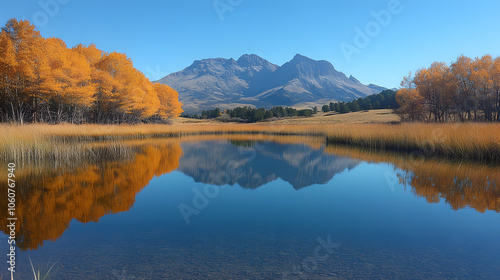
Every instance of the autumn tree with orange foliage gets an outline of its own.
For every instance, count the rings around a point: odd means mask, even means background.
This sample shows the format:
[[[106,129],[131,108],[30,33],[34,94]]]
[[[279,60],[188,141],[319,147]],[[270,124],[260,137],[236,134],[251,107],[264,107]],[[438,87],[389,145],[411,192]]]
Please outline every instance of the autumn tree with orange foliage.
[[[61,39],[55,38],[44,39],[29,21],[10,19],[0,33],[0,121],[17,123],[36,122],[58,123],[62,122],[81,123],[124,123],[161,122],[179,116],[182,111],[177,92],[166,85],[153,84],[141,72],[134,68],[131,60],[124,54],[115,52],[107,53],[99,49],[94,45],[87,46],[79,45],[69,49]]]
[[[178,93],[174,90],[168,86],[160,83],[154,83],[154,89],[160,101],[159,115],[164,118],[169,118],[173,117],[178,116],[183,112],[181,108],[182,104],[178,101]]]
[[[414,86],[414,90],[403,86],[398,94],[398,102],[402,107],[399,111],[400,115],[405,116],[413,113],[409,110],[414,110],[416,105],[410,102],[420,100],[426,115],[421,120],[438,122],[459,121],[500,121],[500,58],[493,58],[489,55],[472,59],[462,55],[448,67],[445,63],[435,62],[428,68],[419,69],[411,81],[406,76],[401,85],[411,82]]]
[[[419,93],[415,88],[414,82],[410,72],[409,76],[403,78],[403,80],[401,83],[401,89],[397,91],[396,96],[396,100],[401,107],[395,111],[402,117],[403,120],[410,121],[419,121],[423,119],[424,113],[425,108],[423,103],[423,99]]]

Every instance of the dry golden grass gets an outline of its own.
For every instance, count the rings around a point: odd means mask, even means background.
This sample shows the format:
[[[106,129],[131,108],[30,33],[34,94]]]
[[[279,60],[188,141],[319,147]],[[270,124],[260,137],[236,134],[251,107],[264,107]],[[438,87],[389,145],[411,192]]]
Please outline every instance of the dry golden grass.
[[[390,109],[384,109],[382,110],[375,110],[354,112],[345,114],[339,114],[330,112],[328,113],[319,112],[315,115],[311,117],[300,117],[279,119],[269,123],[278,124],[344,124],[379,123],[391,123],[400,122],[401,118],[397,115]]]
[[[378,110],[362,111],[344,114],[340,114],[331,112],[327,113],[319,112],[315,115],[310,117],[292,117],[282,118],[271,121],[263,122],[267,124],[274,124],[285,125],[291,124],[298,125],[305,124],[309,125],[314,124],[336,124],[373,123],[391,123],[400,122],[401,118],[390,109]],[[203,120],[184,118],[178,118],[173,120],[173,124],[202,124],[207,125],[220,123],[217,120]]]
[[[179,124],[210,124],[219,123],[219,122],[213,119],[195,119],[189,118],[179,117],[172,120],[172,124],[176,125]]]
[[[39,158],[50,154],[54,154],[53,150],[66,143],[72,143],[74,149],[78,149],[82,142],[112,140],[137,139],[157,137],[176,137],[192,135],[233,135],[237,134],[256,135],[297,135],[326,137],[326,142],[332,144],[344,144],[382,150],[394,150],[404,152],[418,152],[426,156],[440,156],[459,159],[469,159],[493,163],[500,163],[500,124],[482,124],[478,123],[456,124],[425,124],[421,123],[385,124],[280,124],[274,123],[254,124],[215,123],[199,123],[164,125],[48,125],[41,124],[20,126],[0,125],[0,159],[13,158]]]
[[[20,126],[0,125],[0,145],[9,144],[17,140],[26,142],[33,141],[37,139],[45,139],[54,138],[71,140],[76,139],[100,140],[121,138],[125,139],[130,138],[137,138],[171,136],[210,134],[259,133],[263,133],[292,135],[296,134],[305,135],[317,134],[323,131],[321,125],[309,126],[311,125],[286,125],[260,124],[211,123],[201,123],[199,124],[183,124],[165,125],[155,124],[133,125],[73,125],[67,124],[57,125],[35,124]]]
[[[320,126],[287,126],[252,124],[198,124],[150,125],[72,125],[68,124],[58,125],[37,124],[20,126],[0,125],[0,160],[20,160],[21,162],[34,161],[49,157],[65,157],[86,156],[82,151],[88,150],[85,146],[90,142],[112,140],[139,139],[161,137],[176,137],[194,135],[223,135],[246,134],[291,135],[324,135]],[[120,147],[119,141],[114,141],[116,146]]]
[[[327,143],[334,144],[345,144],[379,150],[394,150],[404,152],[415,152],[427,156],[440,156],[459,159],[468,159],[496,163],[500,163],[500,124],[469,123],[441,124],[409,123],[396,125],[382,124],[358,125],[338,125],[327,128],[326,131]]]

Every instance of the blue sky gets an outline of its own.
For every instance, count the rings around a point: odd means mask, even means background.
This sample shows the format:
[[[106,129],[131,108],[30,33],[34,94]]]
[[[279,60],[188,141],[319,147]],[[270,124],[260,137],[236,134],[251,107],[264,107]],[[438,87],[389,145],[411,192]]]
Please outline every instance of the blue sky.
[[[149,1],[43,0],[39,1],[18,0],[3,2],[0,14],[2,26],[9,18],[28,19],[37,26],[44,37],[60,37],[70,46],[94,43],[102,50],[124,52],[133,60],[135,66],[153,80],[188,67],[194,60],[213,57],[236,58],[246,53],[254,53],[280,65],[290,60],[298,53],[314,59],[330,61],[337,70],[356,77],[365,84],[373,83],[388,87],[397,87],[404,75],[421,67],[426,67],[435,61],[450,62],[461,54],[474,57],[488,53],[494,56],[500,56],[500,1],[494,0],[477,1],[463,0],[438,1],[414,0],[305,1],[283,0],[209,0]],[[383,10],[390,14],[390,20],[377,21],[371,12],[378,13]],[[356,28],[368,36],[369,41],[355,41]],[[340,46],[350,46],[348,50],[356,50],[350,55],[346,55]]]

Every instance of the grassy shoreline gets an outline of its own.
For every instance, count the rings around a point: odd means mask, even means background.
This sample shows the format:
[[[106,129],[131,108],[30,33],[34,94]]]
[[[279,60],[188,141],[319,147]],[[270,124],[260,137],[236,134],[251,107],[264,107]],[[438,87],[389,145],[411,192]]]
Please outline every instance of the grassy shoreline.
[[[74,145],[77,150],[82,143],[95,142],[101,142],[107,140],[123,140],[153,138],[163,138],[210,135],[264,135],[287,136],[315,136],[324,137],[326,144],[336,144],[352,146],[375,150],[389,150],[429,157],[437,156],[460,160],[472,160],[496,164],[500,163],[500,124],[469,123],[437,124],[412,123],[392,124],[293,124],[284,125],[274,124],[209,124],[141,125],[51,125],[37,124],[20,126],[0,125],[0,159],[6,159],[10,157],[21,158],[38,158],[51,155],[51,151],[61,144]],[[22,156],[16,155],[24,152]]]
[[[440,124],[418,123],[405,123],[396,125],[386,125],[376,124],[363,126],[356,130],[346,125],[340,125],[326,132],[326,143],[331,144],[339,144],[365,148],[373,150],[386,150],[412,154],[417,157],[441,157],[458,160],[468,160],[499,164],[500,160],[500,124],[478,123],[460,123]]]

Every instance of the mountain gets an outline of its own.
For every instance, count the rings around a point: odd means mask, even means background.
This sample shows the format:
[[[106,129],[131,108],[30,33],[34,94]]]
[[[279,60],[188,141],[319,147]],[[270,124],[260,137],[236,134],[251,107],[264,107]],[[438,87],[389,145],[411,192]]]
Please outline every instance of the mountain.
[[[383,91],[385,88],[373,84],[364,85],[352,76],[348,77],[343,73],[336,70],[331,63],[323,60],[317,61],[298,54],[290,61],[280,66],[274,64],[254,54],[245,54],[237,60],[220,58],[197,60],[190,66],[181,71],[169,75],[157,81],[170,86],[179,92],[179,99],[184,104],[183,109],[187,112],[197,112],[203,109],[212,109],[216,107],[227,108],[245,105],[270,108],[276,106],[287,106],[302,107],[313,104],[321,105],[331,101],[347,101]]]

